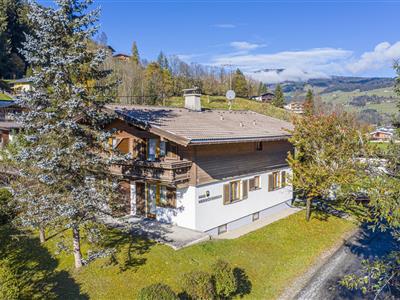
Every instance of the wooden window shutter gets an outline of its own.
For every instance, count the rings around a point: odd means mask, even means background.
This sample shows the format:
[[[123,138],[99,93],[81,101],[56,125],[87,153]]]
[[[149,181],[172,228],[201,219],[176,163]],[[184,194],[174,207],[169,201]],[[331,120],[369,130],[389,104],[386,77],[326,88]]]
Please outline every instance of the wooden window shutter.
[[[274,188],[274,178],[273,174],[269,174],[268,177],[268,191],[272,191]]]
[[[225,204],[229,204],[230,202],[230,184],[224,184],[223,189],[223,203]]]
[[[243,180],[242,183],[242,199],[247,199],[248,197],[248,185],[249,181],[247,180]]]
[[[282,171],[281,174],[281,187],[285,187],[286,185],[286,171]]]
[[[167,187],[167,200],[168,206],[175,208],[176,208],[176,190],[175,188]]]

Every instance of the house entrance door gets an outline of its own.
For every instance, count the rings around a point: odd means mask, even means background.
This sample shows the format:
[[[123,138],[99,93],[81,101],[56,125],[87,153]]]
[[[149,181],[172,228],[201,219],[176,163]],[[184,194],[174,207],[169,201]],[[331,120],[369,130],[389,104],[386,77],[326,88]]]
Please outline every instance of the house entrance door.
[[[156,218],[156,208],[157,190],[157,185],[155,184],[147,184],[147,217],[152,218]]]
[[[146,207],[145,202],[146,204],[145,195],[145,183],[141,182],[136,182],[136,214],[140,216],[144,216],[146,213]]]

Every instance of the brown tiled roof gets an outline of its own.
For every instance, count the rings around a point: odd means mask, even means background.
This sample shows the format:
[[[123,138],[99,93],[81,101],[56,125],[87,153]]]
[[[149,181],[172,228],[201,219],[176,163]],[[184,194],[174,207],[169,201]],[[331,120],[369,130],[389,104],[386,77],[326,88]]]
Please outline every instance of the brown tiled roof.
[[[143,128],[161,136],[171,139],[185,145],[192,144],[208,144],[229,143],[249,141],[256,141],[286,139],[290,136],[287,130],[293,128],[292,124],[287,122],[250,111],[205,110],[201,112],[193,111],[183,108],[158,107],[154,106],[122,105],[108,105],[107,108],[117,113],[119,117],[132,124]]]

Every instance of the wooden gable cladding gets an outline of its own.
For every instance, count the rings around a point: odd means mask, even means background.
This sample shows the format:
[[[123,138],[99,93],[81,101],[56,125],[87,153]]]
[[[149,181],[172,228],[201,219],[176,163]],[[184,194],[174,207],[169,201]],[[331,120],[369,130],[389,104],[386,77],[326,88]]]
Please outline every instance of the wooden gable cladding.
[[[191,183],[196,185],[224,179],[242,175],[260,172],[282,166],[287,165],[286,161],[288,152],[293,150],[293,146],[287,141],[272,141],[270,142],[263,142],[262,150],[257,150],[255,143],[240,143],[227,145],[209,145],[190,147],[188,148],[190,153],[185,154],[194,162],[192,174],[196,178],[191,180]]]

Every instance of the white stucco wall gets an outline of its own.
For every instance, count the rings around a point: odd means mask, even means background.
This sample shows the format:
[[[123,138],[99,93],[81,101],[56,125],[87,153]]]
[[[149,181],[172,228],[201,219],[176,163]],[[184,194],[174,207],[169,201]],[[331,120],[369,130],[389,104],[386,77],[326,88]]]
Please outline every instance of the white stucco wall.
[[[268,175],[273,172],[253,174],[249,176],[238,177],[227,180],[195,187],[190,187],[177,190],[177,209],[157,208],[157,220],[176,224],[176,225],[201,231],[207,231],[221,225],[230,223],[244,217],[277,205],[292,199],[292,190],[291,185],[275,191],[268,192]],[[261,189],[253,191],[249,191],[247,199],[226,205],[223,204],[223,185],[231,181],[249,179],[255,176],[259,174]],[[278,170],[290,173],[289,167]]]

